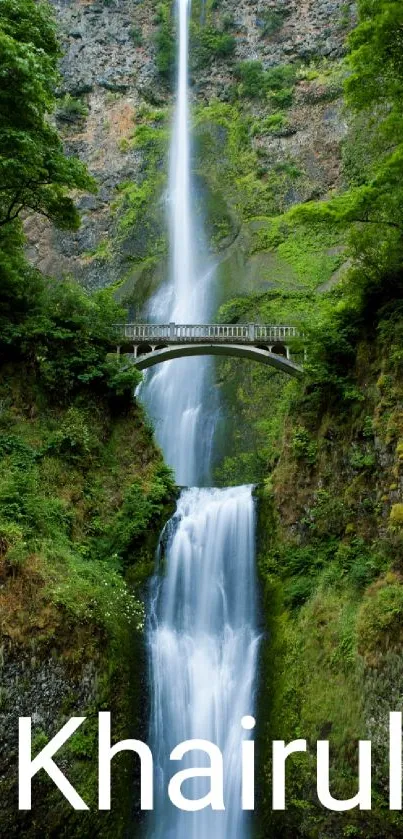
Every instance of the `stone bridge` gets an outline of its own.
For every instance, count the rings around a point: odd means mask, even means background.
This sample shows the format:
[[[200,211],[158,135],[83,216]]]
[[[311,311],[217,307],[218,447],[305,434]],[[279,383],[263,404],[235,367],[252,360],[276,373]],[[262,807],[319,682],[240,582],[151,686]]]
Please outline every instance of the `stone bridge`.
[[[242,324],[177,324],[173,322],[166,324],[145,324],[129,323],[117,325],[116,330],[118,343],[117,352],[130,353],[137,368],[142,370],[164,361],[187,356],[210,355],[224,355],[250,359],[276,368],[292,376],[300,377],[303,373],[303,367],[292,359],[292,345],[301,335],[295,327],[282,325]]]

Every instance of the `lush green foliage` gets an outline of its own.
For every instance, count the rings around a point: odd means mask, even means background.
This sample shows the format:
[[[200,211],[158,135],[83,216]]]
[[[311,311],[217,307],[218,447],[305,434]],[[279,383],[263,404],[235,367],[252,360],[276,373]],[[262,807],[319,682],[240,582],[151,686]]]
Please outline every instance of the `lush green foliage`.
[[[44,289],[42,308],[36,317],[28,319],[25,328],[23,347],[34,353],[39,377],[46,387],[54,394],[54,398],[69,399],[72,393],[88,388],[102,392],[108,391],[117,397],[124,396],[130,401],[133,390],[141,377],[137,370],[115,356],[107,357],[107,353],[112,350],[115,339],[115,323],[124,321],[125,313],[114,301],[109,291],[90,296],[74,283],[60,283],[47,283]]]
[[[175,61],[175,48],[174,33],[172,17],[172,10],[170,4],[164,3],[160,3],[157,9],[156,20],[158,26],[155,40],[156,48],[156,60],[157,68],[162,78],[168,81],[172,81],[173,70]]]
[[[74,654],[74,633],[78,626],[89,626],[113,640],[130,620],[141,624],[143,610],[122,579],[123,563],[130,564],[144,548],[150,522],[159,520],[172,487],[171,478],[152,442],[152,434],[139,409],[133,405],[133,392],[141,377],[136,369],[112,352],[116,345],[115,324],[125,319],[125,312],[116,304],[110,290],[90,295],[71,280],[55,282],[27,264],[24,255],[24,238],[18,216],[22,210],[37,210],[63,226],[76,226],[79,218],[65,188],[92,188],[92,182],[81,163],[63,155],[61,142],[47,115],[53,109],[59,51],[50,7],[27,0],[5,0],[0,9],[0,72],[4,82],[0,95],[0,163],[2,175],[0,208],[3,213],[0,224],[0,392],[0,454],[2,478],[0,482],[0,566],[9,582],[2,591],[3,633],[11,632],[24,645],[30,608],[21,604],[18,630],[15,623],[15,601],[29,585],[33,573],[39,580],[36,594],[40,642],[46,643],[66,625],[72,629],[71,647]],[[85,115],[84,105],[68,96],[59,102],[58,118],[75,119]],[[13,575],[20,579],[19,587],[13,586]]]
[[[296,67],[292,65],[281,65],[265,70],[261,62],[257,60],[248,60],[239,64],[236,70],[240,83],[238,92],[241,97],[248,97],[259,99],[272,95],[274,99],[283,91],[292,92],[296,77]]]
[[[383,104],[390,105],[403,101],[403,12],[401,4],[398,0],[359,0],[359,24],[353,31],[350,37],[350,56],[349,61],[352,73],[347,82],[347,92],[350,104],[359,108],[365,108]]]
[[[269,476],[260,492],[262,508],[260,567],[271,639],[268,646],[261,711],[267,722],[262,726],[262,752],[267,739],[306,736],[309,743],[323,737],[332,741],[332,794],[341,798],[350,796],[356,773],[356,751],[350,747],[361,737],[373,738],[375,762],[373,811],[368,815],[354,812],[332,819],[318,809],[306,793],[315,786],[315,767],[312,756],[295,761],[288,773],[288,812],[278,817],[270,813],[263,787],[270,773],[270,756],[266,758],[262,794],[262,835],[324,836],[398,836],[401,828],[393,813],[388,813],[388,777],[384,754],[388,713],[401,683],[401,658],[403,602],[401,581],[402,511],[400,487],[402,463],[402,350],[403,195],[402,54],[403,7],[392,0],[360,0],[359,22],[349,39],[349,74],[344,85],[351,126],[344,148],[345,191],[330,200],[301,205],[257,234],[256,247],[287,248],[287,224],[295,231],[301,225],[301,239],[290,237],[301,255],[304,234],[348,242],[342,256],[351,263],[342,281],[322,297],[308,296],[301,302],[308,348],[306,385],[297,392],[279,392],[283,430],[270,440],[266,453]],[[240,299],[227,308],[235,319],[249,309]],[[269,311],[263,295],[254,302],[258,313]],[[279,405],[270,414],[280,415]]]
[[[191,34],[191,64],[194,71],[209,66],[214,59],[220,59],[227,58],[233,55],[236,43],[234,36],[225,31],[218,30],[211,26],[201,26],[193,23]]]
[[[45,281],[41,275],[27,266],[22,257],[17,254],[16,259],[18,267],[14,280],[3,288],[3,305],[0,318],[1,329],[0,352],[3,363],[9,357],[28,358],[41,382],[53,399],[65,403],[75,394],[86,391],[99,392],[121,407],[130,403],[134,388],[141,378],[136,368],[114,355],[108,356],[116,345],[115,324],[124,321],[125,313],[114,301],[110,292],[101,292],[91,296],[72,281],[57,282]]]
[[[54,107],[54,89],[57,78],[58,44],[49,4],[38,4],[31,0],[3,0],[0,9],[0,76],[1,80],[0,109],[0,226],[8,224],[26,209],[44,214],[62,227],[77,227],[78,215],[66,189],[77,188],[85,190],[92,189],[94,185],[84,165],[77,159],[64,156],[60,139],[47,117]]]
[[[1,463],[0,498],[0,563],[2,568],[10,568],[24,580],[34,563],[45,590],[40,589],[38,610],[52,607],[42,628],[42,642],[47,643],[55,630],[69,620],[72,633],[78,623],[103,628],[112,639],[123,630],[125,621],[142,621],[141,605],[130,593],[121,575],[123,564],[134,563],[138,559],[151,522],[159,521],[172,488],[171,476],[154,448],[151,435],[138,408],[126,406],[121,419],[111,407],[106,394],[97,393],[93,385],[87,393],[70,394],[69,407],[50,400],[46,380],[21,363],[4,368],[0,379],[1,413],[0,459]],[[14,591],[11,579],[3,594],[3,633],[16,622],[12,607]],[[30,618],[28,605],[23,607],[18,622],[19,643],[24,643],[24,622]],[[74,641],[72,637],[71,648],[74,655]],[[69,356],[68,341],[65,352]]]
[[[403,258],[403,123],[402,115],[403,67],[401,57],[403,22],[403,9],[400,3],[384,0],[379,3],[363,1],[359,4],[360,22],[350,37],[349,63],[351,71],[345,83],[347,102],[359,126],[358,131],[353,133],[346,157],[350,182],[348,190],[329,202],[296,208],[291,215],[313,225],[324,225],[327,229],[342,227],[349,229],[351,253],[354,264],[346,295],[352,306],[370,315],[390,299],[401,296],[402,288],[400,277]],[[364,148],[357,135],[366,131],[367,141]]]

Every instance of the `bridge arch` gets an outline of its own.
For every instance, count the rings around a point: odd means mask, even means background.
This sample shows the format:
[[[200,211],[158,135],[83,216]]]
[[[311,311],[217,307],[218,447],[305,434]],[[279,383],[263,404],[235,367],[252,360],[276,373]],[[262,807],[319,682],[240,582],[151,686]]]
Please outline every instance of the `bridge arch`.
[[[272,367],[294,377],[301,377],[303,373],[303,368],[289,359],[285,355],[272,352],[255,346],[223,344],[203,344],[172,345],[162,349],[150,349],[149,353],[134,357],[134,364],[141,371],[163,362],[184,357],[209,355],[246,358]]]

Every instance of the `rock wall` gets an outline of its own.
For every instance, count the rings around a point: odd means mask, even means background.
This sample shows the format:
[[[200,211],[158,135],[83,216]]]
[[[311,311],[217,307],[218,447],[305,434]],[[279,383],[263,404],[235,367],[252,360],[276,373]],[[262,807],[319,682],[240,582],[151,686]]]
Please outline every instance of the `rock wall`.
[[[45,220],[35,217],[28,220],[26,228],[30,242],[29,253],[31,259],[42,271],[60,276],[69,273],[79,278],[87,286],[94,288],[109,284],[118,278],[113,270],[106,276],[91,255],[113,230],[113,218],[111,207],[120,183],[140,176],[140,160],[135,151],[124,147],[124,141],[131,137],[136,112],[143,100],[143,95],[153,84],[158,85],[153,57],[152,3],[134,3],[124,0],[109,5],[102,2],[59,2],[54,3],[64,53],[61,63],[62,83],[59,95],[82,99],[87,113],[83,119],[56,114],[56,120],[64,138],[67,152],[78,156],[87,163],[98,184],[98,194],[81,196],[78,201],[82,216],[82,226],[77,233],[56,232]],[[133,40],[133,31],[137,26],[141,30],[145,46],[136,46]]]
[[[56,121],[64,137],[66,150],[84,159],[98,182],[98,193],[77,198],[82,214],[82,226],[77,233],[56,232],[45,220],[34,216],[26,221],[29,257],[43,271],[60,277],[70,273],[91,289],[128,281],[130,291],[142,281],[145,295],[165,272],[165,254],[151,273],[136,252],[137,231],[130,237],[119,234],[120,198],[122,185],[129,183],[142,184],[147,176],[144,154],[132,140],[135,125],[141,125],[146,107],[162,108],[169,127],[170,86],[158,71],[156,39],[161,25],[161,7],[152,0],[142,2],[89,0],[52,0],[60,29],[64,54],[61,63],[62,80]],[[354,6],[341,0],[241,0],[224,0],[195,7],[193,13],[194,26],[230,32],[235,46],[230,56],[214,56],[192,69],[193,103],[201,108],[216,100],[226,102],[233,100],[239,64],[250,60],[261,61],[265,69],[292,63],[307,70],[297,76],[293,101],[287,112],[287,128],[250,137],[251,152],[269,168],[290,160],[305,174],[301,182],[287,185],[283,203],[287,205],[327,194],[340,184],[340,143],[347,129],[341,111],[340,86],[330,81],[331,70],[342,54],[345,37],[354,15]],[[261,120],[267,110],[266,103],[250,101],[249,117]],[[237,257],[240,273],[250,273],[241,235]],[[234,236],[230,255],[226,238],[216,246],[224,263],[234,251]],[[234,199],[227,189],[225,200],[233,213]],[[321,66],[321,73],[309,73],[310,61]],[[238,233],[243,226],[242,212],[237,220]],[[166,164],[167,142],[160,167]],[[155,226],[164,228],[163,214]],[[148,258],[147,243],[141,255]],[[172,15],[170,2],[164,6]],[[81,114],[73,108],[78,101]]]

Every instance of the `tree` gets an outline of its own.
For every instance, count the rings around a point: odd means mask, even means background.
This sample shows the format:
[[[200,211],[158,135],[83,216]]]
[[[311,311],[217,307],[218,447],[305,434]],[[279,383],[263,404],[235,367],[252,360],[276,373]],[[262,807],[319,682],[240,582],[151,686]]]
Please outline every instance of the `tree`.
[[[347,100],[350,107],[358,110],[386,104],[388,109],[403,103],[403,7],[400,0],[359,0],[359,23],[349,37],[349,63],[351,74],[346,83]]]
[[[95,185],[84,164],[77,159],[66,157],[58,134],[48,118],[54,107],[59,51],[54,21],[49,5],[31,0],[2,0],[0,7],[0,228],[11,223],[25,210],[37,212],[47,217],[63,228],[78,228],[79,216],[68,191],[74,189],[93,191]]]
[[[327,202],[312,202],[291,211],[291,217],[315,224],[321,223],[346,227],[350,232],[351,252],[357,269],[351,275],[356,287],[375,290],[378,299],[380,284],[400,296],[403,286],[395,280],[402,273],[403,259],[403,4],[394,0],[359,0],[359,24],[349,37],[349,52],[347,61],[350,72],[345,83],[346,102],[350,109],[353,125],[356,119],[359,130],[347,144],[349,164],[346,174],[351,174],[350,187],[342,194]]]

